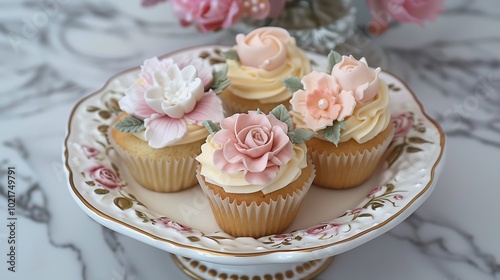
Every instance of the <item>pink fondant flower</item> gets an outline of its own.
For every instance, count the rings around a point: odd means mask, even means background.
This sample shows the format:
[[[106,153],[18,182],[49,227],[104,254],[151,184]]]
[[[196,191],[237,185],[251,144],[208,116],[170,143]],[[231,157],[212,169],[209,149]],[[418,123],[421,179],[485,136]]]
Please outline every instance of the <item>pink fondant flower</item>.
[[[247,35],[239,34],[236,37],[238,57],[243,65],[258,68],[262,68],[271,71],[281,66],[286,62],[287,52],[286,45],[291,38],[289,33],[284,29],[276,27],[262,27],[254,30]]]
[[[154,148],[162,148],[175,142],[182,138],[187,132],[186,122],[201,125],[202,121],[209,120],[219,122],[223,117],[222,103],[212,90],[206,91],[210,86],[213,79],[210,68],[206,67],[200,59],[187,59],[176,62],[171,59],[160,60],[155,58],[144,61],[138,82],[127,89],[126,94],[119,102],[120,108],[129,114],[143,120],[146,129],[145,138],[150,146]]]
[[[395,129],[394,140],[396,140],[404,137],[407,136],[414,124],[413,118],[412,118],[410,114],[405,112],[394,116],[392,117],[392,121]]]
[[[160,223],[167,228],[171,228],[176,230],[180,232],[182,232],[193,233],[192,228],[185,226],[174,221],[170,219],[163,217],[156,220],[156,221]]]
[[[318,131],[332,125],[335,120],[342,121],[346,117],[351,115],[356,105],[356,101],[351,91],[341,90],[334,77],[325,73],[314,71],[302,78],[302,83],[305,89],[296,91],[290,101],[292,106],[292,110],[303,115],[307,128],[314,131]]]
[[[374,98],[379,89],[379,82],[378,75],[381,70],[379,67],[374,71],[369,68],[365,60],[358,61],[352,56],[343,56],[341,61],[333,66],[332,73],[342,90],[351,91],[353,92],[357,102],[362,104]]]
[[[423,27],[424,20],[435,20],[437,16],[443,12],[444,10],[443,4],[444,0],[368,0],[368,4],[371,10],[374,21],[383,26],[387,26],[392,19],[393,19],[399,22],[405,22],[416,23]]]
[[[278,120],[274,115],[266,115],[255,112],[251,112],[247,114],[236,114],[221,121],[221,130],[214,135],[213,141],[222,146],[214,152],[213,160],[216,167],[223,172],[228,173],[233,173],[244,172],[244,176],[246,181],[251,184],[265,184],[270,182],[277,174],[279,170],[279,166],[286,164],[292,158],[293,152],[292,144],[287,134],[288,130],[287,124]]]
[[[105,188],[113,190],[117,190],[121,188],[121,187],[124,183],[114,171],[108,168],[101,165],[100,166],[96,166],[91,168],[87,170],[87,173],[91,179],[92,179],[98,184]]]

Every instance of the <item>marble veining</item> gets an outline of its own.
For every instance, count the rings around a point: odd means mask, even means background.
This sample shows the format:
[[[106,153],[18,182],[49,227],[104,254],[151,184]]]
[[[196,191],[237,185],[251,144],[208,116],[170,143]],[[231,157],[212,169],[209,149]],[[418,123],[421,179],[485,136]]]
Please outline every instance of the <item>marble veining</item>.
[[[140,8],[139,1],[97,0],[78,1],[64,0],[26,1],[3,1],[0,5],[0,78],[3,82],[0,91],[0,238],[0,261],[7,250],[5,225],[7,209],[6,167],[14,165],[19,172],[16,189],[19,250],[19,272],[8,273],[4,261],[0,262],[0,279],[59,279],[62,274],[68,279],[136,280],[141,279],[188,279],[172,262],[168,254],[102,227],[87,217],[71,199],[61,174],[61,144],[64,136],[65,122],[71,109],[78,99],[100,88],[109,77],[125,69],[138,65],[146,58],[189,46],[207,43],[232,43],[232,33],[200,34],[192,29],[181,29],[165,5],[147,9]],[[500,4],[495,0],[481,1],[450,0],[446,2],[447,10],[435,23],[428,23],[425,29],[410,25],[396,25],[380,36],[370,38],[370,44],[380,46],[388,59],[388,69],[406,82],[422,102],[430,115],[442,125],[451,144],[447,153],[456,160],[448,162],[434,194],[416,213],[385,235],[342,256],[317,279],[351,279],[360,273],[359,267],[369,268],[363,278],[382,279],[402,279],[394,275],[404,275],[404,279],[500,279],[500,250],[491,234],[500,232],[494,211],[480,211],[485,204],[495,205],[494,197],[498,198],[498,171],[490,167],[496,166],[500,150],[500,34]],[[384,255],[385,248],[408,248],[398,253],[406,258],[392,258],[389,264],[382,258],[362,256]],[[467,148],[492,157],[471,163],[461,152]],[[488,194],[483,200],[472,200],[470,191],[471,185],[477,185],[476,192]],[[404,274],[412,269],[418,270],[419,274]],[[476,222],[483,218],[480,229]]]

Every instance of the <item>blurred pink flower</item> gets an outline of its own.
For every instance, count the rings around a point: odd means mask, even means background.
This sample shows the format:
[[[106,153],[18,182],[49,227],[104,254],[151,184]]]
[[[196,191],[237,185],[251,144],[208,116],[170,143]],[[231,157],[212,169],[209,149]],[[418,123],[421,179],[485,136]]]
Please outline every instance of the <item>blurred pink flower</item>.
[[[410,114],[405,112],[394,116],[392,116],[392,121],[395,129],[394,140],[396,140],[404,137],[407,136],[414,124],[414,123],[413,119]]]
[[[405,22],[416,23],[423,27],[424,20],[435,20],[437,16],[443,12],[444,10],[443,4],[444,0],[367,0],[369,6],[371,10],[374,21],[381,25],[382,27],[387,26],[392,19],[399,22]]]

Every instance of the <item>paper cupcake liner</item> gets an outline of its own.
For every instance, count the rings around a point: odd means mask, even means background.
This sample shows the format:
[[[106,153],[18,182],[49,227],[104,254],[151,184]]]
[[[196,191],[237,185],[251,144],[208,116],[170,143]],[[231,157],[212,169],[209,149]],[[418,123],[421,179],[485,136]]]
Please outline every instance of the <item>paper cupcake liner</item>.
[[[366,181],[373,173],[389,145],[393,137],[387,137],[381,144],[369,150],[359,151],[355,154],[349,153],[341,153],[338,155],[324,151],[314,150],[309,152],[316,167],[316,175],[313,184],[320,187],[335,189],[346,189],[355,187]]]
[[[154,191],[167,193],[180,191],[194,186],[197,184],[196,173],[197,162],[195,159],[196,155],[183,157],[178,159],[151,159],[145,156],[140,156],[129,154],[118,145],[114,141],[112,137],[110,137],[110,142],[117,152],[118,154],[126,163],[130,173],[138,183],[147,189]]]
[[[215,219],[222,230],[228,234],[237,237],[252,237],[257,238],[268,235],[281,233],[291,225],[295,218],[299,210],[305,195],[309,190],[315,175],[315,169],[311,162],[308,163],[312,165],[312,172],[310,176],[306,181],[301,189],[297,189],[286,197],[280,195],[276,200],[272,200],[268,203],[262,203],[259,205],[255,202],[248,204],[244,201],[238,201],[235,198],[231,203],[229,197],[222,199],[220,194],[215,194],[206,184],[200,173],[200,168],[197,169],[196,175],[202,189],[209,200]]]

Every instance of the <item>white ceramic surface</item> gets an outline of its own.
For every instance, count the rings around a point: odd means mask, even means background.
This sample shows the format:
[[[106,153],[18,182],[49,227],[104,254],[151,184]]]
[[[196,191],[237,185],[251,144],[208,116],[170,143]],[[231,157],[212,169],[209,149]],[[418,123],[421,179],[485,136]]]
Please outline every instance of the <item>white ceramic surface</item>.
[[[292,226],[283,234],[258,238],[233,238],[222,232],[216,224],[207,201],[198,187],[174,194],[160,194],[146,190],[135,182],[107,142],[106,135],[107,128],[119,112],[115,101],[122,96],[125,88],[136,79],[138,67],[112,77],[104,88],[80,101],[74,109],[70,118],[64,150],[65,167],[69,178],[69,189],[74,199],[89,216],[109,228],[166,251],[191,258],[218,263],[238,265],[273,263],[294,263],[326,258],[354,248],[382,234],[401,222],[420,206],[433,190],[443,165],[445,137],[440,127],[425,114],[420,104],[407,86],[392,74],[383,71],[379,77],[388,84],[391,98],[390,107],[393,116],[410,127],[396,127],[397,131],[407,132],[395,139],[387,152],[387,160],[382,162],[373,176],[367,182],[351,190],[335,191],[313,187],[308,194],[301,210]],[[166,56],[204,56],[207,60],[218,61],[218,53],[222,46],[202,46],[176,52]],[[121,178],[120,183],[110,188],[92,179],[89,169],[101,168]],[[320,55],[308,54],[320,70],[326,67],[323,63],[326,59]]]

